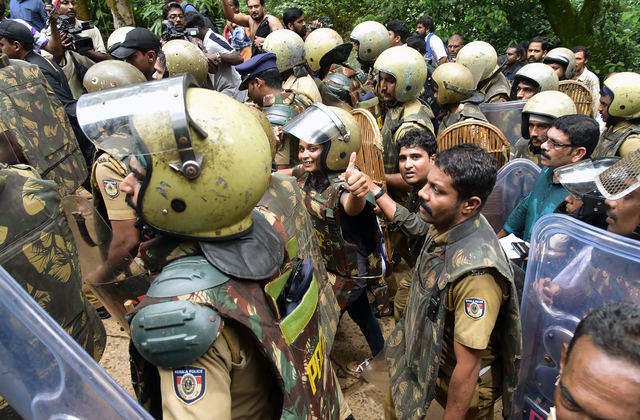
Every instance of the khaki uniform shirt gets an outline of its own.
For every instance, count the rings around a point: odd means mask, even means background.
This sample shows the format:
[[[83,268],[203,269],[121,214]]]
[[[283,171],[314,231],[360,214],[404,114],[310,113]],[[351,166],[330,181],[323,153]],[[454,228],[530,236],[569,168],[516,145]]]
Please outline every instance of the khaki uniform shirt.
[[[303,77],[297,77],[293,74],[283,83],[282,88],[286,90],[293,90],[300,94],[303,94],[310,98],[312,102],[322,102],[322,98],[317,86],[313,79],[310,75]]]
[[[108,214],[109,220],[116,221],[120,221],[136,219],[132,208],[125,202],[126,194],[120,190],[120,185],[124,178],[121,174],[123,169],[117,170],[114,163],[115,159],[107,159],[108,154],[103,154],[98,159],[98,163],[96,164],[94,176],[104,202]]]
[[[616,152],[616,156],[622,157],[626,157],[629,153],[633,151],[640,150],[640,137],[636,134],[631,134],[624,140]],[[625,129],[629,127],[632,123],[625,121],[615,125],[612,129],[614,133]]]

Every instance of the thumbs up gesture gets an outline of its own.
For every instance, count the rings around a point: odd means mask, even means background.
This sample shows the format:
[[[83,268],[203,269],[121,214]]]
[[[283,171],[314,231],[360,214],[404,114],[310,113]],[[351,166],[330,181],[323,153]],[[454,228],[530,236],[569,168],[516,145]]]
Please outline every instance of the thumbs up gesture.
[[[348,185],[348,189],[350,193],[356,197],[364,197],[368,193],[369,189],[367,184],[366,175],[359,170],[355,166],[356,156],[356,152],[353,152],[350,157],[350,161],[348,166],[344,174],[344,178]]]

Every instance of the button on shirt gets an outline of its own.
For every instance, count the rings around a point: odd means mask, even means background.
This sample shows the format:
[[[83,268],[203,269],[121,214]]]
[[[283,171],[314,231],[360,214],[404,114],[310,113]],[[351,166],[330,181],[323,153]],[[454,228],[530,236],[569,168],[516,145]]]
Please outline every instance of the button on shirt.
[[[536,179],[529,195],[523,199],[513,211],[507,220],[503,228],[508,233],[512,233],[527,242],[530,242],[533,225],[541,216],[553,213],[555,209],[569,194],[567,190],[558,182],[553,182],[553,170],[546,166]]]

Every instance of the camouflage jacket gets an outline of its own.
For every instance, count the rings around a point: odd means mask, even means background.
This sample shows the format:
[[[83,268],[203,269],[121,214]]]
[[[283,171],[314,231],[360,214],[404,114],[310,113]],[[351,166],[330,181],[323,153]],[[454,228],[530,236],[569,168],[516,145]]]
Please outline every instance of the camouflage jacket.
[[[635,134],[636,135],[640,134],[640,122],[637,120],[630,122],[626,121],[617,125],[625,124],[628,127],[614,131],[616,126],[609,127],[601,136],[595,149],[592,154],[591,158],[613,157],[617,155],[620,147],[628,137]]]
[[[318,280],[314,277],[301,304],[285,318],[280,312],[277,300],[291,275],[295,256],[298,252],[298,243],[296,237],[290,237],[284,225],[277,216],[263,208],[262,213],[277,233],[285,250],[284,262],[273,276],[264,280],[241,280],[218,273],[226,279],[212,287],[172,297],[156,297],[153,288],[168,280],[160,275],[152,285],[145,300],[138,305],[131,314],[132,338],[137,327],[136,318],[137,314],[150,306],[168,302],[185,301],[212,308],[223,318],[219,325],[217,339],[223,339],[221,333],[225,320],[232,320],[245,327],[247,331],[255,337],[257,345],[270,363],[285,399],[280,419],[335,419],[339,418],[338,396],[324,337],[318,310],[319,294]],[[164,268],[163,273],[171,273],[172,266],[179,270],[178,266],[194,262],[198,264],[209,263],[203,256],[193,256],[175,261]],[[157,407],[157,401],[140,401],[148,407]],[[149,396],[153,399],[158,391],[157,387]]]
[[[300,165],[293,169],[293,174],[297,179],[304,198],[304,203],[311,217],[325,264],[326,269],[337,277],[333,288],[342,310],[346,307],[350,292],[360,279],[364,280],[380,298],[380,304],[384,313],[389,312],[387,289],[382,276],[382,257],[380,245],[380,236],[377,228],[377,224],[373,210],[375,201],[370,193],[367,198],[369,204],[357,218],[357,222],[361,224],[359,231],[363,243],[370,251],[367,256],[367,272],[366,277],[360,277],[358,270],[358,248],[356,244],[349,242],[345,239],[341,222],[342,217],[346,217],[340,205],[340,197],[346,190],[346,183],[339,180],[337,173],[327,175],[329,186],[320,194],[311,184],[312,178]]]
[[[277,104],[283,104],[291,107],[296,115],[298,115],[303,111],[311,104],[311,100],[305,95],[300,95],[292,90],[286,90],[281,93],[275,94],[268,94],[263,99],[263,112],[268,112],[268,108]]]
[[[483,88],[478,90],[485,95],[484,103],[508,102],[510,99],[510,94],[511,86],[508,80],[502,72],[497,71]]]
[[[447,235],[447,244],[437,252],[428,252],[432,247],[434,235],[430,235],[417,262],[404,318],[400,321],[385,342],[385,347],[392,394],[398,419],[423,419],[433,398],[439,367],[447,308],[453,306],[450,301],[455,283],[475,270],[482,270],[489,267],[496,269],[510,285],[510,296],[508,301],[501,309],[496,325],[499,329],[504,368],[503,385],[503,398],[506,416],[510,415],[513,393],[518,383],[522,348],[519,311],[512,270],[493,230],[483,216],[479,214],[450,230]]]
[[[488,121],[477,105],[472,103],[463,103],[461,109],[454,113],[446,113],[439,127],[438,134],[442,133],[447,128],[459,122],[465,121],[469,119],[473,119],[488,122]]]
[[[532,161],[542,168],[540,150],[536,154],[532,149],[531,141],[523,138],[520,138],[516,143],[514,147],[515,151],[514,154],[514,158],[523,158],[528,159]]]
[[[433,125],[431,121],[434,117],[430,107],[424,102],[418,99],[414,99],[404,103],[398,103],[398,106],[389,109],[385,117],[383,126],[381,132],[383,147],[383,158],[385,173],[390,174],[399,173],[398,158],[396,147],[397,140],[408,130],[415,128],[428,130],[435,135]]]
[[[100,360],[106,344],[106,333],[101,321],[82,291],[82,280],[76,247],[61,205],[61,197],[54,182],[40,179],[35,169],[24,165],[0,169],[0,253],[0,264],[66,332],[96,360]],[[19,418],[0,396],[0,418]]]
[[[87,177],[87,166],[64,108],[38,67],[21,60],[10,60],[10,65],[0,68],[0,120],[10,133],[30,165],[34,167],[42,178],[54,181],[57,185],[61,196],[72,194]]]

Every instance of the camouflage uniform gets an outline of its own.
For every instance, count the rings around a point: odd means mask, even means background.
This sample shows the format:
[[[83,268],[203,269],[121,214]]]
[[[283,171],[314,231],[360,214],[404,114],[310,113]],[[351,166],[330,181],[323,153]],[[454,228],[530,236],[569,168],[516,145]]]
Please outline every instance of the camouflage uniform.
[[[479,109],[478,105],[471,103],[462,103],[460,108],[457,112],[453,113],[446,113],[439,127],[438,134],[442,133],[446,128],[459,122],[465,121],[469,119],[473,119],[488,122],[486,118]]]
[[[34,166],[42,178],[55,181],[62,197],[74,193],[87,177],[87,169],[85,161],[64,108],[38,67],[21,60],[10,60],[10,64],[0,68],[0,129],[9,131],[30,165]]]
[[[640,146],[640,120],[624,121],[608,128],[601,136],[591,158],[613,157],[618,156],[623,157]]]
[[[542,168],[540,151],[537,153],[533,153],[532,148],[531,141],[523,138],[521,138],[516,142],[515,147],[514,158],[523,158],[528,159],[532,161]]]
[[[483,88],[477,91],[485,95],[485,99],[483,103],[487,103],[508,102],[510,99],[510,94],[511,86],[508,80],[502,72],[498,71],[493,75],[489,81]]]
[[[262,112],[269,113],[269,108],[275,105],[286,105],[293,109],[295,115],[302,113],[312,102],[310,98],[305,95],[300,95],[291,90],[286,90],[281,93],[266,95],[263,100],[263,107]],[[293,141],[289,137],[285,137],[280,147],[276,152],[276,163],[280,165],[287,165],[294,166],[299,163],[298,154],[298,145],[297,141]]]
[[[325,86],[332,85],[342,90],[346,86],[337,85],[331,78],[331,74],[339,74],[347,77],[350,81],[350,85],[346,94],[346,102],[353,108],[367,109],[374,117],[378,123],[379,130],[382,128],[382,116],[379,104],[379,100],[371,87],[366,85],[369,81],[367,75],[360,71],[352,68],[345,64],[332,64],[328,73],[322,82]]]
[[[368,193],[366,211],[360,214],[359,218],[367,223],[369,227],[362,235],[372,251],[367,257],[367,277],[359,278],[358,266],[357,245],[347,242],[344,237],[341,222],[341,208],[339,199],[346,190],[346,184],[338,179],[338,174],[327,174],[329,185],[322,193],[318,193],[311,185],[311,178],[300,165],[293,169],[293,174],[297,179],[304,198],[305,205],[310,214],[318,240],[326,268],[335,280],[333,287],[341,309],[344,310],[347,306],[351,291],[357,286],[361,289],[363,279],[376,299],[377,307],[381,314],[389,314],[390,310],[386,284],[382,276],[382,257],[380,245],[380,240],[373,211],[375,199]]]
[[[25,165],[18,165],[4,169],[0,168],[0,253],[0,263],[49,315],[58,323],[98,362],[101,358],[106,342],[105,330],[93,307],[89,304],[81,289],[82,280],[76,247],[61,205],[58,187],[54,182],[40,179],[35,169]],[[15,412],[0,397],[0,418],[7,418]]]
[[[260,213],[254,212],[254,219],[264,217],[278,235],[284,247],[284,261],[275,274],[266,280],[242,280],[222,274],[202,256],[199,246],[193,247],[188,242],[174,238],[174,251],[167,254],[168,240],[165,244],[165,261],[176,254],[193,256],[178,259],[167,265],[151,286],[146,298],[131,313],[131,332],[136,348],[130,347],[137,366],[138,382],[143,386],[136,390],[140,401],[156,418],[160,413],[159,399],[163,399],[163,407],[177,401],[163,391],[174,388],[176,397],[188,406],[183,410],[205,409],[210,411],[218,406],[196,407],[195,403],[205,396],[207,372],[201,372],[196,384],[195,377],[192,386],[196,396],[180,395],[180,381],[174,386],[176,376],[181,372],[198,372],[203,369],[197,368],[215,347],[226,342],[229,348],[237,357],[233,362],[238,365],[229,369],[230,384],[228,391],[232,401],[247,390],[233,385],[235,380],[242,380],[242,353],[235,354],[230,331],[250,336],[268,362],[275,383],[279,386],[284,403],[275,407],[281,419],[320,418],[337,419],[339,411],[337,385],[334,381],[317,303],[321,301],[319,279],[314,279],[306,292],[304,302],[285,319],[281,314],[276,301],[298,262],[298,240],[290,236],[279,217],[263,208]],[[163,392],[161,395],[154,367],[140,356],[139,349],[146,349],[146,344],[135,339],[136,329],[146,329],[145,319],[152,319],[154,306],[183,301],[190,302],[189,308],[198,307],[209,308],[213,337],[213,343],[207,352],[192,362],[183,359],[177,364],[184,365],[177,369],[170,366],[159,368],[160,372],[170,369],[174,376],[174,383],[167,385],[161,383]],[[203,289],[185,290],[188,286],[181,277],[172,277],[175,273],[194,264],[214,283]],[[176,296],[154,297],[160,288],[169,281],[183,282],[185,294]],[[251,408],[242,406],[242,400],[237,400],[231,411]],[[265,403],[272,406],[277,399],[269,398]],[[262,377],[261,384],[268,384],[269,377]],[[212,383],[208,386],[224,386],[224,384]]]
[[[518,304],[512,270],[493,230],[482,215],[478,214],[437,238],[441,242],[437,245],[433,228],[417,263],[410,297],[404,317],[397,325],[385,342],[392,396],[397,419],[422,419],[433,399],[440,368],[440,363],[447,312],[452,310],[453,304],[452,299],[454,288],[460,281],[491,273],[496,280],[504,281],[507,286],[508,299],[500,311],[494,329],[499,332],[504,370],[503,381],[503,398],[506,417],[510,415],[513,394],[518,382],[522,344]],[[475,299],[465,299],[466,303]]]

